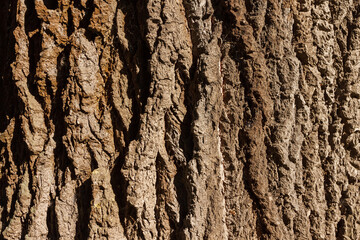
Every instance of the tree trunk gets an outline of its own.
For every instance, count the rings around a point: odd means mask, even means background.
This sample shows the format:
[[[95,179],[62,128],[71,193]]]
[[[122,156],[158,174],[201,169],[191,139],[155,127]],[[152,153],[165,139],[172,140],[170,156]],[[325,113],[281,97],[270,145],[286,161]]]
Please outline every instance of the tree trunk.
[[[143,1],[120,0],[0,0],[0,219],[1,239],[199,239],[314,239],[319,240],[360,239],[360,23],[360,1],[280,0],[184,0],[180,1],[160,0]]]

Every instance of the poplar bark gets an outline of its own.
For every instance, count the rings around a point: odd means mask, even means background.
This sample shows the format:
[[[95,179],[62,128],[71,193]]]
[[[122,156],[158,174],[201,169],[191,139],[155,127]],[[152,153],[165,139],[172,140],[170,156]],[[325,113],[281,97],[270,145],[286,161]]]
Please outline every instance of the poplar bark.
[[[304,239],[323,240],[360,239],[360,2],[351,0],[94,0],[0,0],[0,239],[16,240],[71,239],[199,239]]]

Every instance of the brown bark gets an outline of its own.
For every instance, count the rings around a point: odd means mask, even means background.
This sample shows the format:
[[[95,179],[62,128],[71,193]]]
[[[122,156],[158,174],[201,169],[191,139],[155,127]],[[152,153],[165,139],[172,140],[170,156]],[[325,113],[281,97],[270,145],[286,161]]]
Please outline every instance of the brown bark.
[[[161,0],[145,1],[113,0],[1,0],[0,8],[0,239],[285,239],[360,239],[360,84],[359,80],[360,28],[360,5],[359,1],[277,0],[191,0],[175,1]]]

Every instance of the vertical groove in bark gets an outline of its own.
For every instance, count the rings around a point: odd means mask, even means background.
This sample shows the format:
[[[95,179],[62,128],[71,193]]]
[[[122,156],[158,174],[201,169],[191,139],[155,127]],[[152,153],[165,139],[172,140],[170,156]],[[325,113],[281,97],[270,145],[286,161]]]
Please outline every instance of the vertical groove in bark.
[[[358,239],[360,235],[359,158],[359,108],[359,3],[350,0],[338,1],[297,0],[293,1],[259,0],[205,0],[187,1],[150,0],[145,2],[124,0],[36,0],[2,0],[0,6],[0,239],[328,239]]]

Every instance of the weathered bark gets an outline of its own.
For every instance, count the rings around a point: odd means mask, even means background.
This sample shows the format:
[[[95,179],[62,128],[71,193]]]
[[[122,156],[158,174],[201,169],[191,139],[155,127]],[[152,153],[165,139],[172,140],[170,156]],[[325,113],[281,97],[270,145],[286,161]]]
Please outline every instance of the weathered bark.
[[[356,1],[284,0],[193,0],[173,1],[163,0],[141,1],[118,0],[1,0],[0,7],[0,217],[1,239],[294,239],[360,239],[360,21],[360,3]]]

